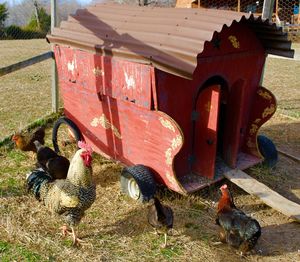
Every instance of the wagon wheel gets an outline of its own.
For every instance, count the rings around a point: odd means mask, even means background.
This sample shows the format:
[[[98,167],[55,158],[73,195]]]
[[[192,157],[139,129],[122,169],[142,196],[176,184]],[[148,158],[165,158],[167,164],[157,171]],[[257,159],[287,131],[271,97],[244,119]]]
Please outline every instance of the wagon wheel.
[[[78,149],[77,144],[77,142],[81,139],[81,135],[80,131],[76,125],[69,119],[65,117],[61,117],[55,122],[52,133],[52,139],[54,150],[64,156],[70,159]]]
[[[257,139],[258,147],[260,152],[264,158],[263,164],[271,168],[275,166],[278,160],[278,153],[276,147],[272,141],[267,137],[263,135],[258,135]]]
[[[126,194],[130,197],[141,202],[147,202],[154,197],[156,190],[156,184],[154,180],[153,174],[147,166],[141,165],[134,165],[136,166],[128,167],[124,168],[121,174],[120,183],[121,181],[121,188],[122,192]]]

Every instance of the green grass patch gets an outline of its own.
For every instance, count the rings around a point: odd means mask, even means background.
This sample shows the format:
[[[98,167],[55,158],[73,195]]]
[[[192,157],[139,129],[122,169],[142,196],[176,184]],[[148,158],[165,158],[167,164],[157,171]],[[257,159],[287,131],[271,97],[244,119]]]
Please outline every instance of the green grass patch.
[[[12,160],[13,160],[17,163],[19,163],[26,160],[28,158],[26,154],[20,151],[16,150],[12,150],[7,152],[6,156]]]
[[[176,257],[182,254],[183,252],[182,248],[181,248],[178,246],[169,246],[171,247],[166,247],[168,248],[161,249],[161,253],[165,259],[166,258],[168,260],[172,260]]]
[[[27,249],[27,248],[16,245],[11,244],[7,242],[0,241],[0,257],[2,262],[20,261],[31,262],[39,261],[43,261],[41,256],[38,254]]]
[[[1,183],[0,192],[0,196],[12,196],[10,195],[18,196],[22,195],[24,193],[24,189],[21,184],[19,180],[18,182],[18,179],[12,177],[8,177],[8,178],[2,180]]]

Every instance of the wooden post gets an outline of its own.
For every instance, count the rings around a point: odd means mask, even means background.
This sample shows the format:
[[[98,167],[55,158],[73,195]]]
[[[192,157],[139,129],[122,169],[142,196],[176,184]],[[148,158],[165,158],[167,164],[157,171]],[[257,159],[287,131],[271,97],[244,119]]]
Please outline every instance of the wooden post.
[[[52,87],[51,91],[52,95],[52,112],[57,113],[58,111],[59,105],[58,80],[57,67],[55,61],[55,59],[53,59],[52,64]],[[57,26],[57,1],[55,0],[51,0],[51,33],[53,33],[53,29]],[[53,45],[52,47],[52,52],[53,50]]]
[[[264,0],[262,15],[262,18],[265,19],[269,19],[271,22],[272,18],[273,11],[274,5],[274,1],[276,0]]]
[[[40,24],[39,15],[38,10],[38,6],[37,1],[34,1],[35,13],[37,24],[38,29],[40,30],[41,29]]]
[[[201,0],[198,0],[198,8],[202,7],[201,6]]]
[[[238,2],[237,11],[240,12],[240,0],[238,0]]]
[[[279,4],[279,0],[276,0],[275,9],[276,16],[278,16],[278,10]]]

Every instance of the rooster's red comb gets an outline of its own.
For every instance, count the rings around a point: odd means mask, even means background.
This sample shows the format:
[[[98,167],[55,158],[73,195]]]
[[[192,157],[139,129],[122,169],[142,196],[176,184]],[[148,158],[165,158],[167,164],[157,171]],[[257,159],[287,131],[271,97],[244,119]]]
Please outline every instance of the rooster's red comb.
[[[78,147],[82,149],[84,149],[90,153],[90,155],[93,151],[91,146],[87,144],[83,141],[78,141]]]
[[[228,189],[227,184],[225,184],[221,186],[220,189],[223,190],[227,189],[227,187]]]

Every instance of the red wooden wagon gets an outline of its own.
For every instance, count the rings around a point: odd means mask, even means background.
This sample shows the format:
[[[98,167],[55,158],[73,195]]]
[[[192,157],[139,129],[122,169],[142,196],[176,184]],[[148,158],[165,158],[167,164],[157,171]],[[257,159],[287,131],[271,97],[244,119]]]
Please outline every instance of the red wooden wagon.
[[[154,194],[156,182],[182,194],[193,192],[220,179],[225,171],[233,168],[244,169],[261,162],[265,157],[272,166],[277,156],[276,149],[270,140],[263,136],[258,136],[258,130],[276,111],[276,101],[272,93],[260,85],[266,56],[268,53],[292,58],[291,44],[280,28],[247,14],[226,11],[198,9],[150,8],[108,4],[101,4],[78,11],[61,24],[48,38],[53,45],[58,70],[60,89],[63,97],[65,118],[56,123],[53,134],[54,146],[58,151],[56,133],[60,124],[67,121],[76,137],[80,136],[90,144],[96,152],[104,154],[129,166],[122,171],[121,182],[124,191],[134,198],[146,200]]]

